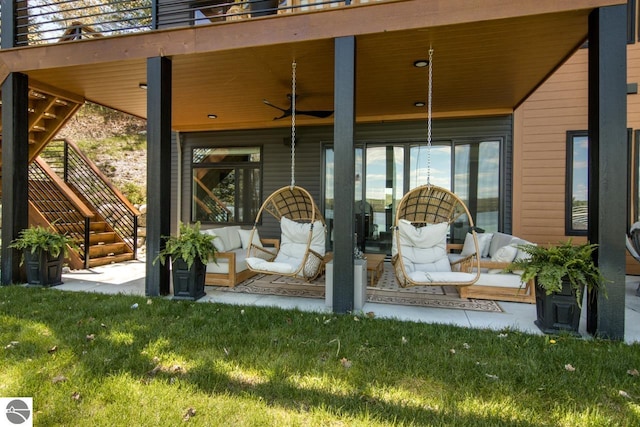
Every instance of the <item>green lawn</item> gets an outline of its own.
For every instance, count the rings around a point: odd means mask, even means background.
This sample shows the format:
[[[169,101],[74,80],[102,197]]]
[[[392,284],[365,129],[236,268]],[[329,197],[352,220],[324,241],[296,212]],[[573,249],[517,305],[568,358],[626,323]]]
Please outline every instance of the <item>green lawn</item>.
[[[289,426],[294,425],[369,426],[408,425],[481,426],[640,426],[640,346],[614,342],[528,335],[511,330],[487,331],[377,319],[362,315],[332,315],[275,309],[173,301],[165,299],[66,292],[57,290],[13,286],[0,288],[0,397],[33,396],[36,426],[58,425],[73,426]]]

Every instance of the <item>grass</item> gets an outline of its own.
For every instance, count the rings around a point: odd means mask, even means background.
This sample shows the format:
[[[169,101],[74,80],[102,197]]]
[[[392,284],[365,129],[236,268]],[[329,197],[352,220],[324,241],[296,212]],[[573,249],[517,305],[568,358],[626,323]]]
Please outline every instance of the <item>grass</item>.
[[[332,315],[266,308],[172,301],[167,299],[65,292],[59,290],[10,286],[0,288],[0,397],[33,396],[36,425],[147,426],[192,424],[206,426],[323,425],[376,426],[400,425],[477,426],[640,426],[640,347],[617,342],[527,335],[513,330],[489,331],[370,318],[366,315]]]

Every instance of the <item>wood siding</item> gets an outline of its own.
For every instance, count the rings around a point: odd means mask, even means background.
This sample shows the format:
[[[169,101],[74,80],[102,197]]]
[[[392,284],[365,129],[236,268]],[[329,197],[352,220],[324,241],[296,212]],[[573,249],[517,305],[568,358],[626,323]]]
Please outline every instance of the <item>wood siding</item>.
[[[588,109],[588,49],[580,49],[514,112],[514,118],[513,233],[526,239],[541,244],[553,244],[570,238],[565,233],[565,221],[566,199],[565,193],[566,171],[566,145],[567,131],[587,130]],[[640,45],[636,43],[627,46],[627,83],[640,83]],[[627,94],[627,127],[632,130],[640,129],[640,96],[636,94]],[[627,260],[627,273],[640,275],[640,265],[628,255]],[[575,242],[585,241],[587,237],[573,236]]]
[[[176,190],[176,204],[180,202],[180,213],[182,221],[189,221],[191,213],[191,150],[196,147],[231,146],[252,146],[259,145],[263,147],[262,191],[263,199],[276,190],[290,184],[290,129],[266,129],[264,130],[180,133],[182,144],[181,176],[182,200],[178,202]],[[504,185],[504,202],[506,214],[503,219],[502,231],[511,232],[511,172],[512,120],[511,115],[485,118],[435,120],[433,128],[434,139],[457,140],[476,140],[499,138],[504,141],[505,171],[501,180]],[[296,160],[296,184],[308,189],[322,210],[324,205],[322,158],[323,146],[332,144],[333,130],[331,126],[297,127]],[[424,142],[426,138],[425,122],[421,121],[405,122],[366,124],[356,126],[356,145],[365,143]],[[260,228],[261,237],[280,237],[279,225],[271,218],[265,218]],[[176,176],[180,172],[176,168],[173,172]]]

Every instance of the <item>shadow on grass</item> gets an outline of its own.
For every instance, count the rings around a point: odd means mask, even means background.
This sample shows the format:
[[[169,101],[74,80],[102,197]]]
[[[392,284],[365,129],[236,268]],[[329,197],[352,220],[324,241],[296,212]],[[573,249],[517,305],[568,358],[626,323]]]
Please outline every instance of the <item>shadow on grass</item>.
[[[546,337],[536,337],[509,331],[507,339],[492,331],[479,331],[453,327],[266,308],[192,303],[134,297],[61,292],[51,289],[9,287],[0,290],[3,330],[0,335],[6,340],[39,323],[51,333],[36,335],[7,354],[6,364],[20,363],[27,357],[39,357],[44,363],[57,352],[71,352],[73,369],[97,381],[124,372],[144,383],[178,379],[209,395],[223,394],[251,398],[297,413],[319,409],[328,411],[338,417],[369,418],[385,424],[491,425],[532,426],[554,422],[543,413],[551,404],[566,405],[566,412],[578,413],[601,404],[600,412],[617,419],[638,419],[637,415],[623,403],[602,396],[599,387],[627,389],[634,395],[640,393],[637,382],[617,380],[619,372],[609,372],[616,364],[618,370],[640,363],[639,351],[611,352],[625,347],[599,342],[585,343],[567,338],[566,345],[549,345]],[[562,366],[568,359],[579,366],[589,358],[598,365],[591,378],[540,375],[545,367],[562,375]],[[295,383],[302,377],[324,379],[333,386],[309,386]],[[381,398],[390,390],[399,390],[406,399],[396,396]],[[238,378],[238,372],[255,372],[257,377]],[[575,350],[586,343],[590,347],[578,355]],[[464,407],[470,401],[480,402],[476,408]],[[495,408],[506,402],[512,407],[501,410]],[[520,414],[541,414],[532,419]],[[225,365],[232,365],[237,372],[232,373]],[[630,358],[628,366],[620,361]],[[353,362],[347,368],[342,361]]]

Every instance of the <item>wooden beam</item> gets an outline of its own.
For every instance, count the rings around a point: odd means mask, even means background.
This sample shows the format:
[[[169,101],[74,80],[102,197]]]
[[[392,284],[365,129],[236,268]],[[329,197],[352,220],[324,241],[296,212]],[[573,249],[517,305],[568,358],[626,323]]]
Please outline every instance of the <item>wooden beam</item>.
[[[19,236],[20,232],[28,227],[28,150],[28,76],[18,73],[11,73],[7,78],[2,86],[2,122],[6,124],[3,128],[2,155],[2,227],[1,234],[2,240],[1,253],[2,257],[0,284],[5,285],[22,282],[25,278],[23,270],[20,266],[21,254],[14,249],[9,248],[10,243]]]
[[[337,313],[344,313],[354,310],[354,267],[353,250],[355,242],[354,235],[354,214],[355,162],[354,144],[356,75],[356,46],[355,37],[342,37],[335,40],[334,123],[334,147],[335,169],[334,188],[335,212],[340,214],[334,215],[334,231],[333,310]]]
[[[626,91],[626,5],[596,9],[589,17],[589,105],[588,112],[589,134],[589,211],[588,237],[590,242],[598,244],[597,263],[607,280],[607,296],[602,292],[596,292],[588,298],[587,328],[589,332],[605,338],[624,340],[625,274],[625,259],[626,251],[624,239],[627,226],[627,184],[626,167],[620,167],[627,164]]]
[[[159,252],[164,246],[164,241],[161,237],[170,235],[171,189],[171,138],[172,64],[170,59],[165,57],[155,57],[147,59],[147,81],[148,85],[147,102],[148,107],[147,134],[147,200],[148,212],[154,213],[147,218],[147,246],[145,294],[149,296],[167,295],[170,291],[170,263],[168,262],[163,266],[158,262],[154,262]]]

